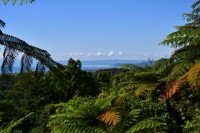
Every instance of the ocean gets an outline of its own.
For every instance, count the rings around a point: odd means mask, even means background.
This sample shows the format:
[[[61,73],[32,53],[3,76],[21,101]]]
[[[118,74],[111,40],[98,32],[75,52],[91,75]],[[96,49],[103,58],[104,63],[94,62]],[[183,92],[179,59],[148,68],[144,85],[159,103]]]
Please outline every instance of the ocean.
[[[91,71],[95,71],[100,69],[104,69],[117,68],[121,66],[123,64],[138,64],[138,65],[142,64],[146,64],[150,63],[146,60],[81,60],[82,66],[82,70]],[[13,69],[13,73],[18,73],[20,70],[20,64],[18,60],[14,65]],[[67,63],[67,61],[57,61],[60,63],[64,65],[68,64]],[[35,68],[35,62],[33,65],[33,71]]]

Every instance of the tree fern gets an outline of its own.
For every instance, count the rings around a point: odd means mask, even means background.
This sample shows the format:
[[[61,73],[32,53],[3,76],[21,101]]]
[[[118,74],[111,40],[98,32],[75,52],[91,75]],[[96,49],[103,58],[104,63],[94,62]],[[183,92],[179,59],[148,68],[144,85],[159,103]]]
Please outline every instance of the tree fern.
[[[49,53],[46,51],[30,45],[28,44],[24,41],[13,36],[9,35],[6,34],[1,31],[1,28],[5,26],[5,24],[4,22],[0,20],[0,45],[6,46],[5,47],[5,48],[3,56],[2,73],[5,74],[10,74],[12,71],[12,67],[16,58],[16,57],[20,51],[21,52],[27,55],[25,56],[30,58],[25,58],[23,56],[22,63],[23,65],[25,60],[26,59],[28,59],[27,62],[26,66],[31,66],[29,65],[31,62],[30,57],[35,58],[41,62],[51,70],[54,71],[56,69],[60,70],[57,68],[63,68],[63,65],[60,64],[56,62],[51,58]]]

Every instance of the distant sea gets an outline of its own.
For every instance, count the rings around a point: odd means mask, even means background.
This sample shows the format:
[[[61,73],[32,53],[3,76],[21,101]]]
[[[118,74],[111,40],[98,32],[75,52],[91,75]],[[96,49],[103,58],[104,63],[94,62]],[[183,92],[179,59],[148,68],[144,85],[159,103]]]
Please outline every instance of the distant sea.
[[[82,66],[82,70],[91,71],[95,71],[100,69],[104,69],[117,68],[121,66],[123,64],[136,64],[141,66],[148,65],[149,65],[149,62],[146,60],[81,60]],[[18,73],[20,70],[20,65],[19,61],[17,61],[14,66],[13,69],[13,73]],[[67,63],[67,61],[57,61],[60,63],[64,65],[68,64]],[[33,69],[34,67],[33,71],[35,68],[35,64],[33,64]]]

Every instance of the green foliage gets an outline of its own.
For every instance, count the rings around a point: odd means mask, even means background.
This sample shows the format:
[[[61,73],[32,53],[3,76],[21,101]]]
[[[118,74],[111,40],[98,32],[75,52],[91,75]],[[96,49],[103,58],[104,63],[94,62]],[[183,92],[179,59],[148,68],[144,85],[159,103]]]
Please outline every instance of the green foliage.
[[[145,120],[144,120],[136,124],[128,130],[125,132],[127,133],[142,132],[140,131],[145,132],[147,131],[145,130],[149,131],[147,130],[151,129],[158,131],[155,129],[162,126],[165,126],[165,124],[162,120],[154,118],[150,118]]]
[[[199,133],[200,131],[200,115],[195,117],[194,118],[194,119],[190,121],[187,121],[185,126],[184,127],[184,132],[187,133]]]
[[[49,117],[51,118],[48,123],[48,127],[53,130],[62,130],[62,128],[69,124],[73,124],[83,125],[87,124],[88,126],[96,121],[96,118],[99,112],[100,111],[98,107],[94,106],[94,100],[91,98],[74,97],[74,98],[69,101],[66,103],[61,103],[53,105],[55,108],[56,106],[55,114],[54,114]]]
[[[142,82],[144,82],[149,83],[147,82],[151,83],[154,83],[158,81],[158,78],[155,72],[150,72],[152,71],[148,72],[141,72],[135,73],[134,77],[135,81]]]
[[[142,84],[137,86],[140,86],[136,88],[138,89],[135,90],[135,95],[138,96],[142,96],[148,91],[150,91],[154,89],[159,85],[157,84]]]
[[[14,132],[18,133],[25,132],[35,133],[39,132],[66,133],[112,133],[121,132],[119,133],[148,132],[161,133],[168,132],[172,133],[181,132],[200,132],[200,118],[199,114],[200,106],[200,93],[199,89],[200,85],[199,80],[200,66],[199,59],[200,61],[199,33],[200,29],[199,24],[200,20],[199,16],[200,2],[199,0],[192,6],[194,11],[190,14],[183,14],[189,23],[183,26],[176,27],[177,31],[171,34],[161,43],[172,47],[177,48],[169,59],[161,59],[155,62],[150,66],[139,67],[139,66],[130,64],[122,65],[120,69],[115,69],[101,70],[91,73],[81,70],[82,66],[80,60],[69,59],[67,66],[62,66],[51,59],[49,54],[45,51],[29,45],[25,42],[12,36],[6,35],[0,29],[0,44],[6,46],[3,56],[4,58],[2,69],[2,73],[10,73],[14,62],[19,52],[24,52],[21,61],[21,72],[28,72],[17,74],[12,76],[6,75],[0,78],[0,133],[5,133]],[[33,58],[39,59],[36,69],[36,73],[30,71]],[[44,73],[45,66],[49,67],[52,71]],[[165,105],[158,102],[163,99],[167,100]],[[5,23],[0,20],[0,28],[4,27]],[[160,95],[165,92],[162,98]],[[13,4],[17,1],[13,0]]]
[[[197,60],[200,60],[199,52],[200,48],[199,45],[200,40],[199,38],[200,34],[199,33],[200,29],[199,24],[199,20],[200,20],[198,16],[200,9],[199,11],[200,6],[197,1],[193,6],[192,5],[193,11],[189,14],[184,14],[183,16],[187,19],[189,23],[188,23],[183,26],[178,26],[176,27],[177,31],[173,33],[169,34],[163,42],[160,43],[163,45],[168,45],[172,47],[177,48],[174,52],[173,54],[167,62],[164,67],[167,68],[171,67],[173,68],[171,74],[170,72],[169,77],[171,80],[172,81],[183,75],[194,65]]]
[[[112,105],[112,101],[117,97],[113,95],[110,95],[104,98],[97,98],[95,102],[95,106],[100,107],[100,109],[104,109]]]
[[[38,127],[37,128],[33,128],[30,132],[31,133],[44,133],[44,131],[45,133],[44,128]]]
[[[52,133],[58,133],[56,132],[61,133],[105,133],[102,129],[96,128],[85,126],[75,125],[69,124],[67,125],[66,125],[60,129],[61,128],[53,130],[52,129]]]
[[[1,133],[9,133],[13,131],[13,129],[21,124],[22,124],[22,122],[26,120],[33,115],[33,113],[29,113],[29,114],[25,116],[14,122],[15,121],[12,121],[10,122],[8,127],[7,127],[1,131],[0,132]]]
[[[142,68],[137,65],[133,64],[124,64],[120,66],[121,68],[126,69],[133,71],[137,71],[141,69]]]

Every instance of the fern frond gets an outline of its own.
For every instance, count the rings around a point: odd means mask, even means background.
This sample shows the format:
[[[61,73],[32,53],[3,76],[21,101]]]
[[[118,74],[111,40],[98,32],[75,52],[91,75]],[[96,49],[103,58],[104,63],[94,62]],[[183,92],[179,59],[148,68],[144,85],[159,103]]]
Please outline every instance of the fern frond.
[[[103,122],[108,125],[117,125],[121,120],[121,115],[120,117],[119,112],[109,111],[107,111],[105,112],[96,118],[99,120],[102,122]]]
[[[170,80],[174,80],[173,81],[182,75],[183,75],[188,72],[189,69],[192,68],[193,64],[194,66],[194,62],[190,60],[190,61],[186,59],[185,59],[183,60],[182,60],[175,62],[175,65],[171,71],[168,76],[170,79]]]
[[[5,25],[5,21],[4,23],[1,19],[0,22],[0,28],[3,28]]]
[[[199,0],[197,1],[191,6],[193,9],[197,7],[198,6],[200,6],[200,1]]]
[[[21,58],[21,68],[20,72],[22,73],[23,72],[27,72],[31,70],[31,65],[33,61],[33,58],[32,57],[27,55],[28,54],[23,54]]]
[[[200,63],[196,63],[188,72],[187,75],[187,79],[189,83],[192,88],[196,88],[200,87],[200,76],[199,78],[200,70]]]
[[[119,94],[121,94],[129,92],[129,91],[134,89],[135,88],[135,84],[137,83],[130,82],[128,83],[127,81],[126,86],[124,83],[124,86],[119,88],[118,93]]]
[[[160,100],[160,102],[161,104],[171,97],[172,96],[182,87],[187,84],[187,79],[186,81],[187,74],[184,75],[175,81],[174,82],[174,83],[168,86],[169,90],[164,94]]]
[[[196,88],[200,87],[200,76],[199,78],[200,70],[200,63],[196,63],[190,70],[178,79],[169,87],[169,91],[165,93],[162,97],[160,101],[162,103],[172,96],[173,95],[182,87],[188,83],[189,83],[189,84],[192,88]]]
[[[200,28],[195,28],[194,30],[194,27],[187,27],[187,29],[182,29],[168,35],[166,39],[159,44],[170,46],[169,45],[174,48],[179,48],[189,45],[195,45],[200,41],[199,36],[199,34]]]
[[[154,89],[158,84],[141,84],[135,91],[135,95],[138,96],[142,96],[143,95],[148,91],[150,91]]]
[[[16,37],[5,34],[0,35],[0,44],[5,46],[6,47],[10,47],[8,48],[13,49],[18,52],[22,52],[29,56],[33,56],[31,57],[35,58],[45,64],[45,66],[46,66],[52,70],[56,69],[57,68],[62,68],[64,67],[60,64],[56,62],[51,58],[49,53],[46,51],[33,46],[29,45],[24,41],[17,38]]]
[[[67,125],[55,127],[54,128],[51,132],[54,133],[105,133],[102,129],[98,128],[89,127],[85,125],[84,125],[68,124]]]
[[[6,47],[3,54],[3,58],[2,69],[1,67],[2,74],[8,74],[12,73],[12,68],[15,60],[18,54],[18,53],[15,49],[8,47]]]
[[[165,126],[165,124],[162,120],[154,118],[148,118],[150,119],[146,119],[141,121],[133,126],[128,130],[127,129],[126,133],[132,133],[136,132],[141,131],[145,132],[145,130],[157,128],[163,126]]]
[[[95,106],[100,107],[98,108],[104,109],[110,106],[111,106],[112,102],[116,97],[117,96],[111,95],[109,96],[108,96],[104,98],[97,98],[95,102]]]
[[[130,94],[128,93],[126,93],[122,95],[117,98],[117,101],[116,99],[114,105],[116,106],[121,104],[127,96],[128,95]]]
[[[29,114],[21,118],[15,122],[12,121],[10,124],[10,126],[5,129],[4,128],[1,132],[0,130],[0,133],[11,133],[13,129],[14,128],[21,124],[21,123],[31,117],[34,113],[29,113]]]
[[[44,73],[45,71],[45,65],[41,62],[39,60],[36,66],[36,71],[35,69],[36,74]]]
[[[134,81],[146,83],[152,83],[153,81],[153,83],[157,82],[158,79],[157,74],[157,73],[153,71],[149,71],[145,72],[146,71],[142,72],[139,72],[135,73],[134,77]]]
[[[132,125],[133,125],[138,121],[138,117],[139,117],[142,110],[143,109],[132,109],[128,114],[126,120],[124,124],[127,126],[125,127],[132,127]]]

